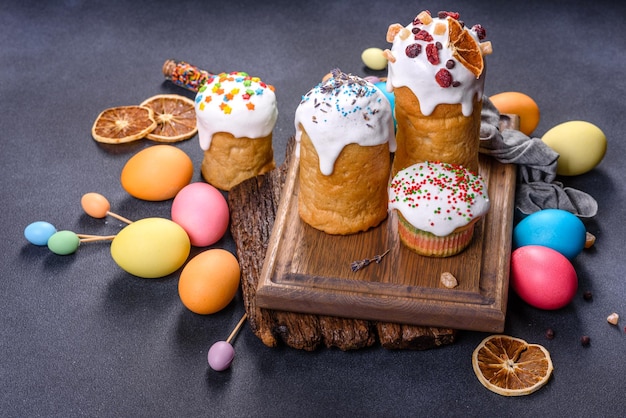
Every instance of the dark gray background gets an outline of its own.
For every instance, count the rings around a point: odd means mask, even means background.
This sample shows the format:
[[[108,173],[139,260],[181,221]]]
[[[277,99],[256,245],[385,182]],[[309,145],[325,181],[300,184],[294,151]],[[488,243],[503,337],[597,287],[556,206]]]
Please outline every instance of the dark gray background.
[[[624,380],[626,373],[626,285],[623,258],[624,226],[623,119],[626,109],[624,2],[519,1],[448,2],[378,1],[305,2],[285,1],[53,1],[15,0],[0,5],[0,149],[2,261],[0,268],[0,416],[474,416],[621,416],[625,405]],[[113,234],[122,226],[116,220],[94,220],[83,214],[79,202],[82,194],[97,190],[110,200],[113,211],[132,219],[154,216],[169,217],[170,202],[155,203],[139,201],[126,194],[119,183],[120,170],[131,155],[153,143],[144,140],[124,146],[102,146],[91,139],[90,128],[97,115],[107,107],[136,104],[159,92],[193,95],[163,81],[160,68],[166,58],[183,59],[212,71],[246,71],[276,86],[280,116],[274,133],[276,162],[283,162],[286,140],[294,134],[293,115],[301,97],[332,68],[367,76],[359,55],[366,47],[388,47],[384,37],[389,23],[407,24],[422,9],[459,11],[467,24],[482,23],[495,50],[488,60],[487,95],[509,90],[525,92],[536,100],[543,114],[535,136],[564,121],[580,119],[595,123],[608,137],[608,152],[602,163],[589,174],[559,180],[594,196],[599,204],[598,216],[584,223],[598,238],[595,248],[584,252],[574,262],[581,284],[572,305],[555,312],[539,311],[510,296],[505,333],[547,346],[552,355],[556,371],[547,386],[529,397],[508,399],[487,391],[475,378],[471,365],[471,351],[488,334],[461,331],[455,344],[426,352],[390,351],[378,347],[348,352],[330,348],[308,353],[285,347],[267,348],[245,326],[235,342],[237,356],[231,370],[220,374],[207,368],[206,353],[212,342],[226,338],[244,311],[240,294],[226,309],[212,316],[197,316],[184,309],[177,295],[177,275],[155,280],[133,278],[119,269],[111,258],[107,244],[83,245],[73,256],[61,257],[27,243],[22,231],[31,221],[46,220],[60,228],[89,233]],[[201,152],[196,138],[176,145],[191,155],[195,168],[194,181],[200,181]],[[617,328],[607,324],[606,316],[615,310],[624,317]],[[229,235],[215,246],[235,250]],[[583,334],[592,337],[587,349],[578,341]],[[543,335],[550,326],[557,336],[549,342]],[[585,289],[594,292],[591,303],[581,298]]]

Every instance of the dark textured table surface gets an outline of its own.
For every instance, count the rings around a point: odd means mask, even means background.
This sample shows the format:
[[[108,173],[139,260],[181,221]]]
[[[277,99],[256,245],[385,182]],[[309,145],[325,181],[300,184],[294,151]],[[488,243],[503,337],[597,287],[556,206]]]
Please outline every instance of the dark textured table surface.
[[[8,0],[0,8],[0,171],[1,185],[0,344],[0,416],[47,416],[624,416],[626,364],[626,284],[623,259],[625,190],[622,157],[625,153],[623,119],[626,109],[624,2],[594,1],[436,2],[378,1],[304,2],[96,1],[71,0],[61,1]],[[392,351],[378,347],[348,352],[332,349],[305,352],[285,347],[267,348],[245,326],[234,343],[237,355],[229,372],[210,371],[205,358],[211,343],[226,338],[244,310],[240,294],[225,310],[211,316],[199,316],[186,311],[177,294],[177,275],[155,280],[140,279],[123,272],[112,260],[107,244],[82,245],[74,255],[62,257],[30,244],[22,237],[25,225],[43,219],[62,229],[107,234],[120,230],[119,221],[93,219],[82,213],[80,197],[93,190],[108,197],[113,211],[132,219],[154,216],[169,217],[170,201],[154,203],[131,198],[119,184],[120,169],[132,154],[152,144],[144,140],[124,146],[102,146],[91,139],[90,128],[97,115],[107,107],[136,104],[158,93],[194,95],[164,81],[160,68],[166,58],[182,59],[212,71],[246,71],[276,86],[280,114],[274,134],[276,160],[282,163],[287,139],[294,134],[293,115],[301,97],[332,68],[367,76],[359,55],[366,47],[389,47],[384,38],[389,23],[407,24],[421,9],[459,11],[467,24],[482,23],[495,50],[488,58],[487,95],[513,90],[529,94],[539,105],[543,114],[535,136],[564,121],[581,119],[597,124],[608,137],[608,153],[598,168],[581,176],[558,179],[595,197],[599,205],[597,217],[584,221],[589,231],[598,236],[596,245],[573,260],[579,277],[579,291],[570,306],[557,311],[537,311],[510,295],[505,333],[547,346],[556,368],[549,384],[531,396],[508,399],[487,391],[475,378],[471,365],[471,351],[487,334],[461,331],[453,345],[426,351]],[[202,155],[196,138],[176,145],[190,155],[195,165],[194,181],[199,181]],[[615,311],[624,317],[616,328],[607,323],[606,316]],[[214,246],[236,250],[228,235]],[[589,348],[579,344],[583,334],[592,337]],[[555,339],[545,339],[545,328],[555,329]],[[591,302],[582,298],[586,289],[594,293]]]

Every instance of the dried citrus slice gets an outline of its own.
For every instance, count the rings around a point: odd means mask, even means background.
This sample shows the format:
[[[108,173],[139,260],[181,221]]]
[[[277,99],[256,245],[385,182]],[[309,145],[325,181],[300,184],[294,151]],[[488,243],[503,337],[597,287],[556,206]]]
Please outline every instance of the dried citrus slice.
[[[465,30],[458,20],[452,18],[448,18],[449,40],[453,50],[453,56],[477,77],[480,76],[484,68],[484,63],[480,47],[478,43],[469,32]]]
[[[484,339],[475,349],[472,356],[472,363],[474,371],[480,382],[491,391],[504,396],[520,396],[532,393],[546,384],[552,374],[553,366],[549,353],[543,346],[535,344],[529,344],[524,340],[504,335],[493,335]]]
[[[157,125],[155,129],[145,137],[152,140],[162,142],[177,142],[191,138],[197,132],[196,121],[196,115],[193,101],[186,97],[174,94],[164,94],[154,96],[144,101],[140,106],[150,107],[154,112]]]
[[[95,140],[99,142],[111,144],[117,144],[130,142],[144,137],[156,127],[154,116],[152,109],[140,106],[122,106],[107,109],[102,111],[96,119],[92,128],[92,135]]]

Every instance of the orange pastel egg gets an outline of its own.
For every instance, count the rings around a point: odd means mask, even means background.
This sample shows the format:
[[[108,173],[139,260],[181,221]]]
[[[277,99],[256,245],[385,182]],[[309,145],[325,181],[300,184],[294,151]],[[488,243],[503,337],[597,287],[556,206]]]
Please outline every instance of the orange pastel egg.
[[[142,150],[129,159],[122,170],[120,178],[122,186],[130,195],[139,199],[150,201],[161,201],[174,198],[181,189],[190,183],[193,175],[193,164],[189,156],[183,151],[172,145],[156,145]]]
[[[501,114],[511,114],[518,115],[520,119],[520,131],[525,134],[530,136],[539,124],[540,116],[540,111],[538,105],[531,97],[519,92],[504,92],[488,97]]]
[[[221,249],[209,249],[197,255],[188,262],[181,273],[178,286],[179,295],[182,302],[192,312],[203,315],[215,313],[226,307],[232,300],[237,292],[240,280],[240,268],[236,257],[228,251]]]

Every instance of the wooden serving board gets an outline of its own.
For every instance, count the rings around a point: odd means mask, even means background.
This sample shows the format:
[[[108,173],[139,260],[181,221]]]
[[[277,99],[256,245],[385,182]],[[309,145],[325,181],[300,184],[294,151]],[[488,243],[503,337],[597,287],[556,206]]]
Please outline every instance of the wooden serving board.
[[[450,328],[432,327],[322,315],[318,315],[261,308],[257,305],[256,292],[277,213],[295,142],[293,136],[287,143],[286,157],[283,164],[270,172],[245,181],[231,189],[227,196],[231,217],[230,231],[236,245],[237,255],[241,269],[241,285],[243,301],[250,329],[265,345],[273,347],[283,344],[292,348],[312,351],[322,346],[337,348],[344,351],[369,347],[377,343],[387,349],[426,350],[454,343],[458,331]]]
[[[289,159],[283,191],[256,291],[256,305],[266,309],[406,324],[492,332],[503,332],[507,301],[509,267],[514,205],[516,165],[503,165],[489,156],[480,155],[480,173],[486,182],[492,205],[488,215],[477,223],[472,243],[462,254],[445,258],[422,257],[405,248],[399,240],[394,212],[379,226],[362,233],[345,236],[329,235],[308,226],[299,219],[297,207],[299,159],[293,154]],[[350,263],[387,252],[381,263],[373,263],[355,273]],[[460,284],[454,289],[445,288],[439,280],[442,272],[451,272]],[[516,119],[504,117],[505,125],[515,123]]]

